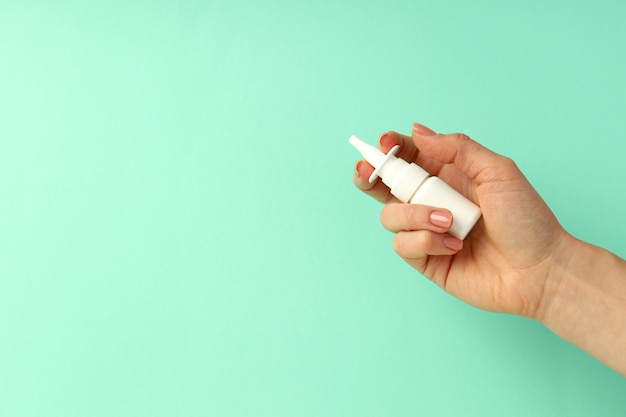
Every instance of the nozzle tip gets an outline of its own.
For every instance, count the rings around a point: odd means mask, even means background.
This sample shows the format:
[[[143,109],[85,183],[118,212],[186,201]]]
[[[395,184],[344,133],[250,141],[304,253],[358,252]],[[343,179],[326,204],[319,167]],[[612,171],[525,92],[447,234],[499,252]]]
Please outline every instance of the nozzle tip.
[[[352,135],[349,139],[350,144],[351,144],[361,153],[365,160],[369,162],[372,166],[376,167],[380,166],[380,162],[381,163],[385,156],[379,149],[365,142],[359,138],[355,135]]]
[[[353,136],[350,136],[349,141],[350,144],[356,147],[359,142],[362,142],[362,140],[355,135],[351,135]]]

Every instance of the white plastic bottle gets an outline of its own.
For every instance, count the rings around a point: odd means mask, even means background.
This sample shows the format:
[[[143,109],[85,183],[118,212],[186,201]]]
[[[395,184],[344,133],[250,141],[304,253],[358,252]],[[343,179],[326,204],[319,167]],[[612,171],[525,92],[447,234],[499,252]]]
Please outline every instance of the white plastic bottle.
[[[395,156],[400,147],[396,145],[386,155],[376,147],[369,145],[354,135],[348,140],[375,169],[369,179],[370,184],[374,182],[379,176],[390,189],[391,193],[404,203],[419,204],[448,209],[452,213],[453,221],[448,233],[460,239],[464,239],[472,229],[481,216],[480,208],[436,176],[432,176],[426,171],[414,163],[409,163]]]

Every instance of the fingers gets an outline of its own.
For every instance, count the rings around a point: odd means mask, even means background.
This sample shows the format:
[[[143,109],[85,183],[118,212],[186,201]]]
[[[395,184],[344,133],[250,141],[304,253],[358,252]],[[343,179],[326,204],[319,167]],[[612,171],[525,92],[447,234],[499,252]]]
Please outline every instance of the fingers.
[[[458,169],[478,184],[492,180],[497,177],[501,179],[503,175],[514,165],[511,160],[493,152],[462,134],[434,135],[426,132],[424,126],[414,123],[412,131],[412,139],[422,155],[445,164],[452,164]]]
[[[382,134],[379,138],[378,142],[380,150],[385,153],[389,152],[390,149],[397,145],[399,146],[399,150],[396,156],[410,162],[416,160],[418,152],[418,150],[411,136],[402,135],[394,131],[390,131]]]
[[[393,248],[400,256],[408,260],[424,258],[431,255],[452,255],[457,253],[463,246],[463,241],[450,235],[434,233],[426,230],[419,230],[415,231],[402,231],[396,234],[393,240]]]
[[[354,168],[353,181],[356,187],[381,203],[398,202],[400,201],[392,195],[389,188],[378,178],[374,183],[369,183],[369,177],[375,169],[365,161],[361,160],[356,163]]]
[[[382,225],[388,230],[394,233],[404,231],[427,230],[438,233],[443,233],[447,232],[452,224],[452,216],[450,212],[446,210],[423,205],[411,204],[388,204],[381,210],[380,219]]]
[[[463,241],[452,236],[446,234],[453,221],[451,213],[446,210],[427,206],[410,204],[387,204],[381,212],[381,222],[385,228],[396,234],[393,241],[394,250],[402,257],[408,259],[416,259],[431,255],[453,255],[463,247]]]

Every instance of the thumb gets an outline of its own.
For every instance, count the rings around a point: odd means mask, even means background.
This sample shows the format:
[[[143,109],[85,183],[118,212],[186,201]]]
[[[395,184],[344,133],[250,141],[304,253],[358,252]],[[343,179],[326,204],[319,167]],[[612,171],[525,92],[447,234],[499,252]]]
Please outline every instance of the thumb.
[[[414,123],[412,130],[412,139],[422,155],[446,164],[452,164],[458,169],[478,184],[499,178],[509,172],[510,164],[514,164],[512,160],[497,154],[464,135],[459,133],[451,134],[437,134],[425,126]]]

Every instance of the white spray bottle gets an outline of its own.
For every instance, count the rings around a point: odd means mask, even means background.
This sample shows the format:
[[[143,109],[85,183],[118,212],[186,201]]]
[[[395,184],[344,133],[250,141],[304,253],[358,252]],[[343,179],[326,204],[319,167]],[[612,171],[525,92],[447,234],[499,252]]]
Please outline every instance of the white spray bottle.
[[[404,203],[419,204],[448,209],[452,214],[453,220],[449,233],[460,239],[464,239],[472,229],[481,216],[480,208],[436,176],[432,176],[426,171],[414,163],[409,163],[395,156],[399,149],[398,145],[394,146],[386,155],[376,147],[369,145],[354,135],[348,140],[375,169],[369,179],[371,184],[380,176],[383,183],[389,187],[392,194]]]

